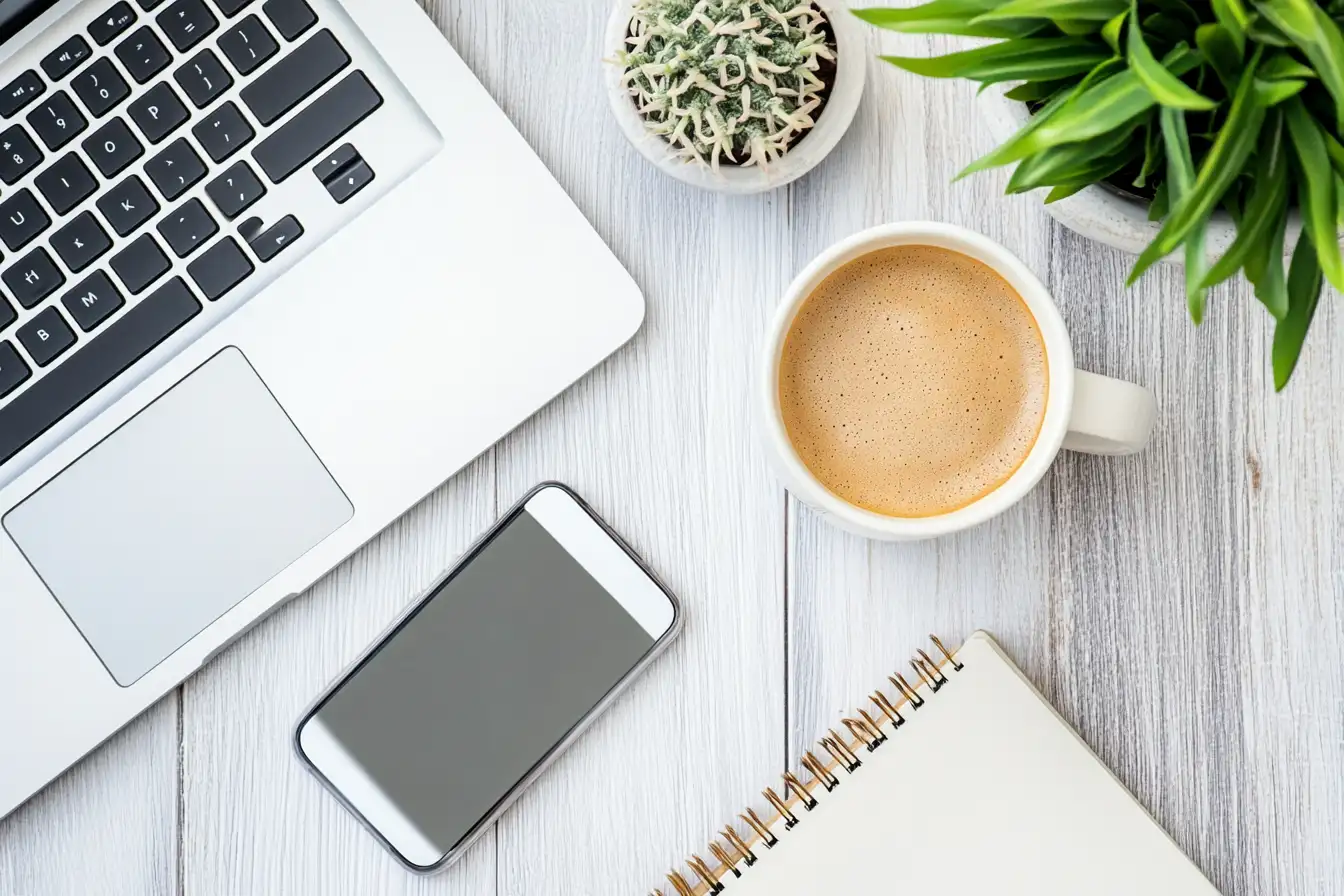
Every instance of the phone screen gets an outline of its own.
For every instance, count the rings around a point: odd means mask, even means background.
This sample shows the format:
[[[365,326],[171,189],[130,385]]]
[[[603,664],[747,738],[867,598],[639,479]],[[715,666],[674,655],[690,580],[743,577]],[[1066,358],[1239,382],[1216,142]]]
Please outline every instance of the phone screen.
[[[647,655],[657,640],[524,508],[420,607],[322,703],[306,725],[319,724],[407,824],[442,857],[468,836],[515,785]]]

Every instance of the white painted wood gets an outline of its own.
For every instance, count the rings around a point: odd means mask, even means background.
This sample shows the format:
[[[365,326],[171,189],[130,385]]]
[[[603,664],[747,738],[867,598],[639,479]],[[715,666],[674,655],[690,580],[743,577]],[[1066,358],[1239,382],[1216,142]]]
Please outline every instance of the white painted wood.
[[[68,894],[102,894],[128,896],[176,892],[178,792],[178,698],[174,692],[122,730],[56,782],[0,822],[0,893],[10,896],[64,896]],[[23,735],[0,722],[0,737],[19,737]],[[53,697],[53,711],[57,711],[58,698]]]
[[[0,894],[446,893],[518,895],[644,893],[755,795],[934,631],[953,641],[982,626],[993,632],[1228,896],[1339,893],[1344,876],[1344,577],[1344,476],[1343,319],[1329,297],[1291,390],[1275,398],[1267,369],[1267,319],[1241,283],[1216,289],[1203,328],[1188,325],[1177,271],[1157,269],[1133,292],[1121,286],[1129,260],[1058,227],[1031,199],[1001,197],[1002,174],[949,183],[956,171],[988,146],[965,85],[924,81],[873,62],[855,128],[817,170],[785,190],[750,199],[709,196],[659,175],[623,141],[607,110],[597,67],[606,0],[424,0],[431,15],[648,291],[649,323],[633,343],[173,696],[0,826]],[[778,295],[797,269],[830,242],[869,224],[907,218],[947,219],[1004,241],[1055,288],[1083,367],[1152,385],[1162,407],[1160,431],[1150,451],[1128,460],[1067,455],[1023,505],[983,528],[936,544],[878,545],[838,533],[789,500],[770,479],[750,428],[748,390],[755,348]],[[690,615],[686,634],[456,870],[427,880],[405,874],[300,770],[287,741],[294,718],[326,681],[512,500],[548,476],[569,482],[588,498],[682,596]],[[884,37],[887,46],[915,53],[948,46],[941,39]]]

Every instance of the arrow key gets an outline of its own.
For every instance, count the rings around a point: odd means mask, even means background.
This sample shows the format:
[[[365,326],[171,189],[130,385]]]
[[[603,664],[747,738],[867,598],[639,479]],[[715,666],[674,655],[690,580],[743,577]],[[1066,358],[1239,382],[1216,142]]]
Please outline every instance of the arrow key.
[[[361,159],[345,168],[338,177],[329,179],[325,184],[328,191],[338,204],[343,204],[363,189],[375,179],[375,173],[367,163]]]
[[[276,224],[248,242],[261,262],[269,261],[304,234],[304,230],[295,216],[291,215],[284,218]]]

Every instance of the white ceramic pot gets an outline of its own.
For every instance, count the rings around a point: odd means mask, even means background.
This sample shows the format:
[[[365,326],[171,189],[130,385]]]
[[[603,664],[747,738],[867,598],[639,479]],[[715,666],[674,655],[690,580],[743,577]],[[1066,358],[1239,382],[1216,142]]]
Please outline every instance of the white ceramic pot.
[[[1148,204],[1093,185],[1063,200],[1045,205],[1046,210],[1063,225],[1086,237],[1134,254],[1142,252],[1159,231],[1160,223],[1148,221]],[[1029,120],[1030,114],[1025,103],[1007,98],[1002,94],[1015,85],[1009,84],[981,92],[978,102],[983,117],[997,145],[1007,140]],[[1210,257],[1219,256],[1230,246],[1236,235],[1235,225],[1226,211],[1218,210],[1213,216],[1207,231],[1207,246]],[[1290,220],[1286,243],[1290,251],[1300,225],[1295,213]],[[1176,251],[1165,261],[1180,263],[1182,254]],[[1033,191],[1043,200],[1048,189]]]
[[[635,0],[617,0],[608,24],[604,45],[603,73],[613,113],[625,136],[644,157],[674,178],[703,188],[731,194],[753,194],[775,189],[796,180],[820,163],[836,145],[850,126],[862,95],[866,77],[867,57],[863,29],[842,0],[816,0],[827,15],[835,33],[837,70],[828,101],[817,122],[783,157],[764,168],[721,165],[719,170],[678,158],[666,140],[648,132],[632,101],[620,82],[623,73],[621,67],[612,61],[626,39]]]

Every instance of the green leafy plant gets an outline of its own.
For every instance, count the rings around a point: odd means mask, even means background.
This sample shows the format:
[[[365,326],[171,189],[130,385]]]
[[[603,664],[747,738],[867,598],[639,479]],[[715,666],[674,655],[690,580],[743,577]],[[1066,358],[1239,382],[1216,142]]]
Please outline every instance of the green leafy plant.
[[[615,60],[624,70],[622,80],[650,132],[668,141],[683,159],[717,167],[723,161],[744,166],[765,166],[782,155],[815,124],[830,86],[826,78],[835,71],[835,41],[826,19],[814,0],[636,0],[625,46]]]
[[[897,31],[989,38],[995,42],[933,58],[882,57],[897,67],[925,76],[967,78],[985,86],[1014,81],[1006,96],[1027,103],[1034,114],[1017,134],[963,171],[962,175],[1015,162],[1009,193],[1048,187],[1047,203],[1064,198],[1096,182],[1149,198],[1151,220],[1162,222],[1158,234],[1137,260],[1128,282],[1132,284],[1154,263],[1178,249],[1184,253],[1187,306],[1196,325],[1203,320],[1206,290],[1242,270],[1276,323],[1271,360],[1277,390],[1291,378],[1326,281],[1344,290],[1344,264],[1337,233],[1344,214],[1344,0],[1058,0],[934,0],[912,8],[855,10],[870,24]],[[1219,208],[1229,213],[1238,230],[1234,242],[1215,263],[1209,264],[1204,238],[1210,218]],[[1289,213],[1298,211],[1303,225],[1285,274],[1284,255]]]

